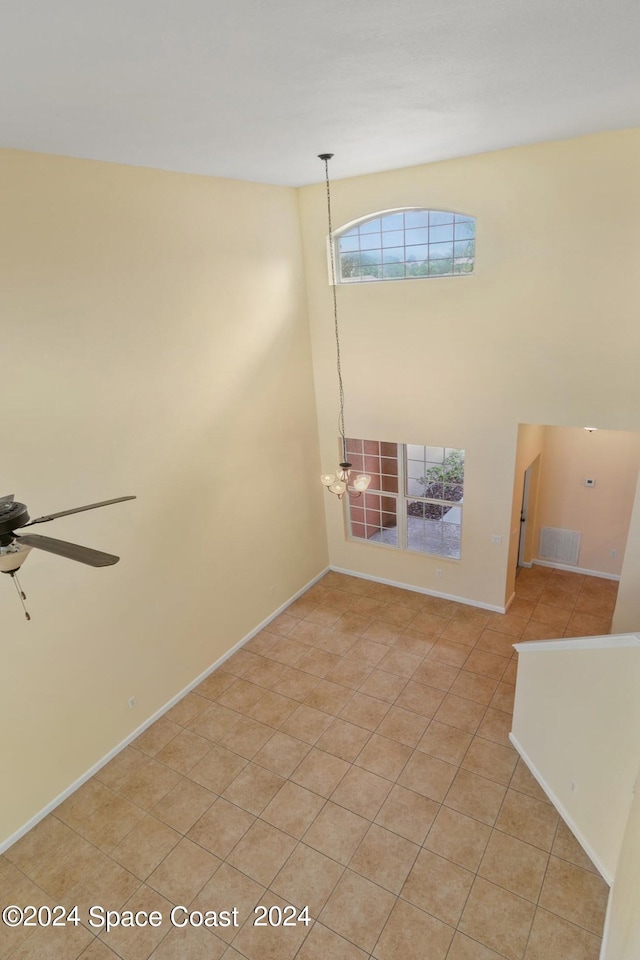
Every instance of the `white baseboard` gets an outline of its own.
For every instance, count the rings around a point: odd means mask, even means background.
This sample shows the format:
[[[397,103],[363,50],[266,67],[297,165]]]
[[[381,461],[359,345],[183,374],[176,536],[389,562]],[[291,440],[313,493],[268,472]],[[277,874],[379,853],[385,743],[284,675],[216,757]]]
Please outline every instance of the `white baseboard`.
[[[611,886],[613,880],[597,855],[574,822],[571,816],[562,803],[555,794],[512,732],[509,732],[509,739],[535,779],[548,797],[585,852],[599,871],[606,883]]]
[[[61,793],[57,796],[8,838],[0,843],[0,855],[4,852],[58,806],[157,720],[189,693],[238,650],[264,628],[325,575],[331,568],[327,567],[298,591],[290,598],[220,657],[210,666],[154,713]]]
[[[613,574],[569,565],[556,562],[539,559],[534,559],[532,562],[533,564],[580,574],[588,576],[602,578],[616,581],[620,581],[620,575]]]
[[[444,599],[470,606],[476,607],[494,612],[505,613],[507,609],[503,606],[493,605],[474,600],[429,589],[384,578],[369,574],[338,567],[333,565],[329,568],[333,571],[362,579],[370,580],[375,582],[426,595]]]
[[[516,595],[515,590],[509,598],[505,605],[505,613],[508,611],[511,605],[515,599]]]

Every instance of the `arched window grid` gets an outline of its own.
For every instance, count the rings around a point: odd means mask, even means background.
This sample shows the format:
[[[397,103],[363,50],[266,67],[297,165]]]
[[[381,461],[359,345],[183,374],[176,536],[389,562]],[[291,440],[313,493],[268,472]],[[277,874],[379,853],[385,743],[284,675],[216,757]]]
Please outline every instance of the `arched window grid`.
[[[366,282],[380,280],[415,279],[428,277],[463,276],[473,273],[475,258],[475,218],[458,212],[417,208],[405,208],[383,211],[353,221],[334,232],[336,275],[337,283]]]

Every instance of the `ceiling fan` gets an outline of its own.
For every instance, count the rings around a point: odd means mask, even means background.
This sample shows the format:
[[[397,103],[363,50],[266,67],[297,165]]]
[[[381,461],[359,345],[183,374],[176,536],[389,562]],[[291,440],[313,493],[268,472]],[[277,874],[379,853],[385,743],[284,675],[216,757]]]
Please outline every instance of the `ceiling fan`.
[[[118,562],[118,556],[69,542],[29,533],[17,535],[16,530],[22,530],[36,524],[48,522],[58,518],[129,500],[135,499],[135,496],[125,496],[42,516],[34,520],[30,519],[26,505],[15,500],[14,495],[0,496],[0,572],[9,574],[13,579],[24,606],[25,595],[17,580],[16,574],[26,559],[31,549],[34,548],[95,567],[109,566]],[[30,617],[25,608],[25,616],[29,621]]]

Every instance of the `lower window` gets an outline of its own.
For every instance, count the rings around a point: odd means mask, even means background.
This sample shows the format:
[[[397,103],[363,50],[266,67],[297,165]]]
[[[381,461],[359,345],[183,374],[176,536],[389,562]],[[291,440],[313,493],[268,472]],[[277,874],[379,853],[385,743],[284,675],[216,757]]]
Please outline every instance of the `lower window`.
[[[460,560],[465,455],[462,449],[355,439],[348,439],[347,456],[355,471],[367,473],[372,479],[369,489],[359,498],[348,498],[347,519],[349,537],[402,549]]]

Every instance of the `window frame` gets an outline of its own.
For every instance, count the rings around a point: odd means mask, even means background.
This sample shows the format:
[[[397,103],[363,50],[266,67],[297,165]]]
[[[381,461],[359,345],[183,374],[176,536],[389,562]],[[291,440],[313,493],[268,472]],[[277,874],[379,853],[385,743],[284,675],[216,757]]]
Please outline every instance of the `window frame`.
[[[379,487],[371,487],[363,495],[363,502],[358,498],[345,498],[345,528],[347,539],[352,542],[362,543],[427,557],[431,557],[458,562],[462,559],[462,531],[464,512],[464,479],[462,483],[462,498],[458,501],[434,498],[409,493],[408,448],[412,446],[423,447],[425,451],[430,448],[443,450],[443,463],[450,452],[460,450],[465,461],[465,452],[463,448],[424,444],[408,444],[389,441],[370,441],[351,439],[346,442],[353,447],[355,443],[363,444],[363,461],[362,468],[368,473],[371,469],[371,463],[367,468],[364,443],[376,443],[388,446],[393,444],[396,448],[397,478],[397,491],[382,489],[383,483],[382,479]],[[458,550],[459,556],[419,549],[409,546],[409,504],[417,501],[445,508],[460,510]],[[391,511],[383,509],[382,500],[386,498],[395,502],[395,527],[388,528],[396,531],[396,543],[353,534],[354,524],[364,527],[365,533],[367,525],[366,514],[374,509],[366,506],[366,499],[372,496],[380,497],[380,518]],[[364,519],[354,519],[354,513],[361,508]],[[381,452],[378,456],[381,462],[389,457]],[[384,524],[380,523],[379,533],[383,534]],[[350,459],[354,456],[354,452],[347,452]],[[381,471],[379,477],[386,476]],[[433,462],[425,460],[425,464]]]
[[[476,258],[476,217],[454,210],[439,210],[428,207],[411,206],[380,211],[355,219],[334,230],[332,235],[327,238],[327,257],[329,269],[329,282],[331,286],[331,259],[333,254],[335,266],[335,283],[341,285],[398,280],[425,279],[441,279],[474,275]],[[379,232],[381,245],[371,248],[372,256],[378,254],[379,262],[370,264],[372,269],[379,269],[383,274],[385,266],[402,266],[405,272],[400,276],[384,276],[362,275],[351,277],[343,277],[340,243],[351,231],[358,230],[358,241],[362,225],[381,220],[379,231],[371,231],[372,235]],[[383,218],[406,214],[427,214],[427,225],[421,228],[407,227],[404,218],[401,230],[403,236],[402,245],[404,259],[400,261],[389,261],[385,264],[384,251],[392,248],[384,246],[384,233],[392,233],[382,229]],[[444,242],[451,243],[453,257],[429,257],[430,248],[439,241],[430,241],[431,230],[449,226],[449,223],[430,223],[431,216],[451,216],[452,238]],[[416,251],[420,246],[427,249],[427,258],[416,262],[407,260],[407,247],[413,245],[406,243],[407,230],[422,229],[427,231],[426,243],[415,245]],[[473,253],[471,257],[455,257],[455,244],[462,241],[473,242]],[[469,222],[473,223],[473,236],[456,238],[456,224]],[[451,271],[429,273],[429,264],[434,263],[443,263],[451,259]],[[407,275],[406,268],[409,263],[426,264],[427,272],[422,274]],[[455,270],[456,261],[470,263],[470,270]],[[357,249],[350,251],[341,251],[346,254],[351,253],[360,257],[364,251],[359,243]]]

